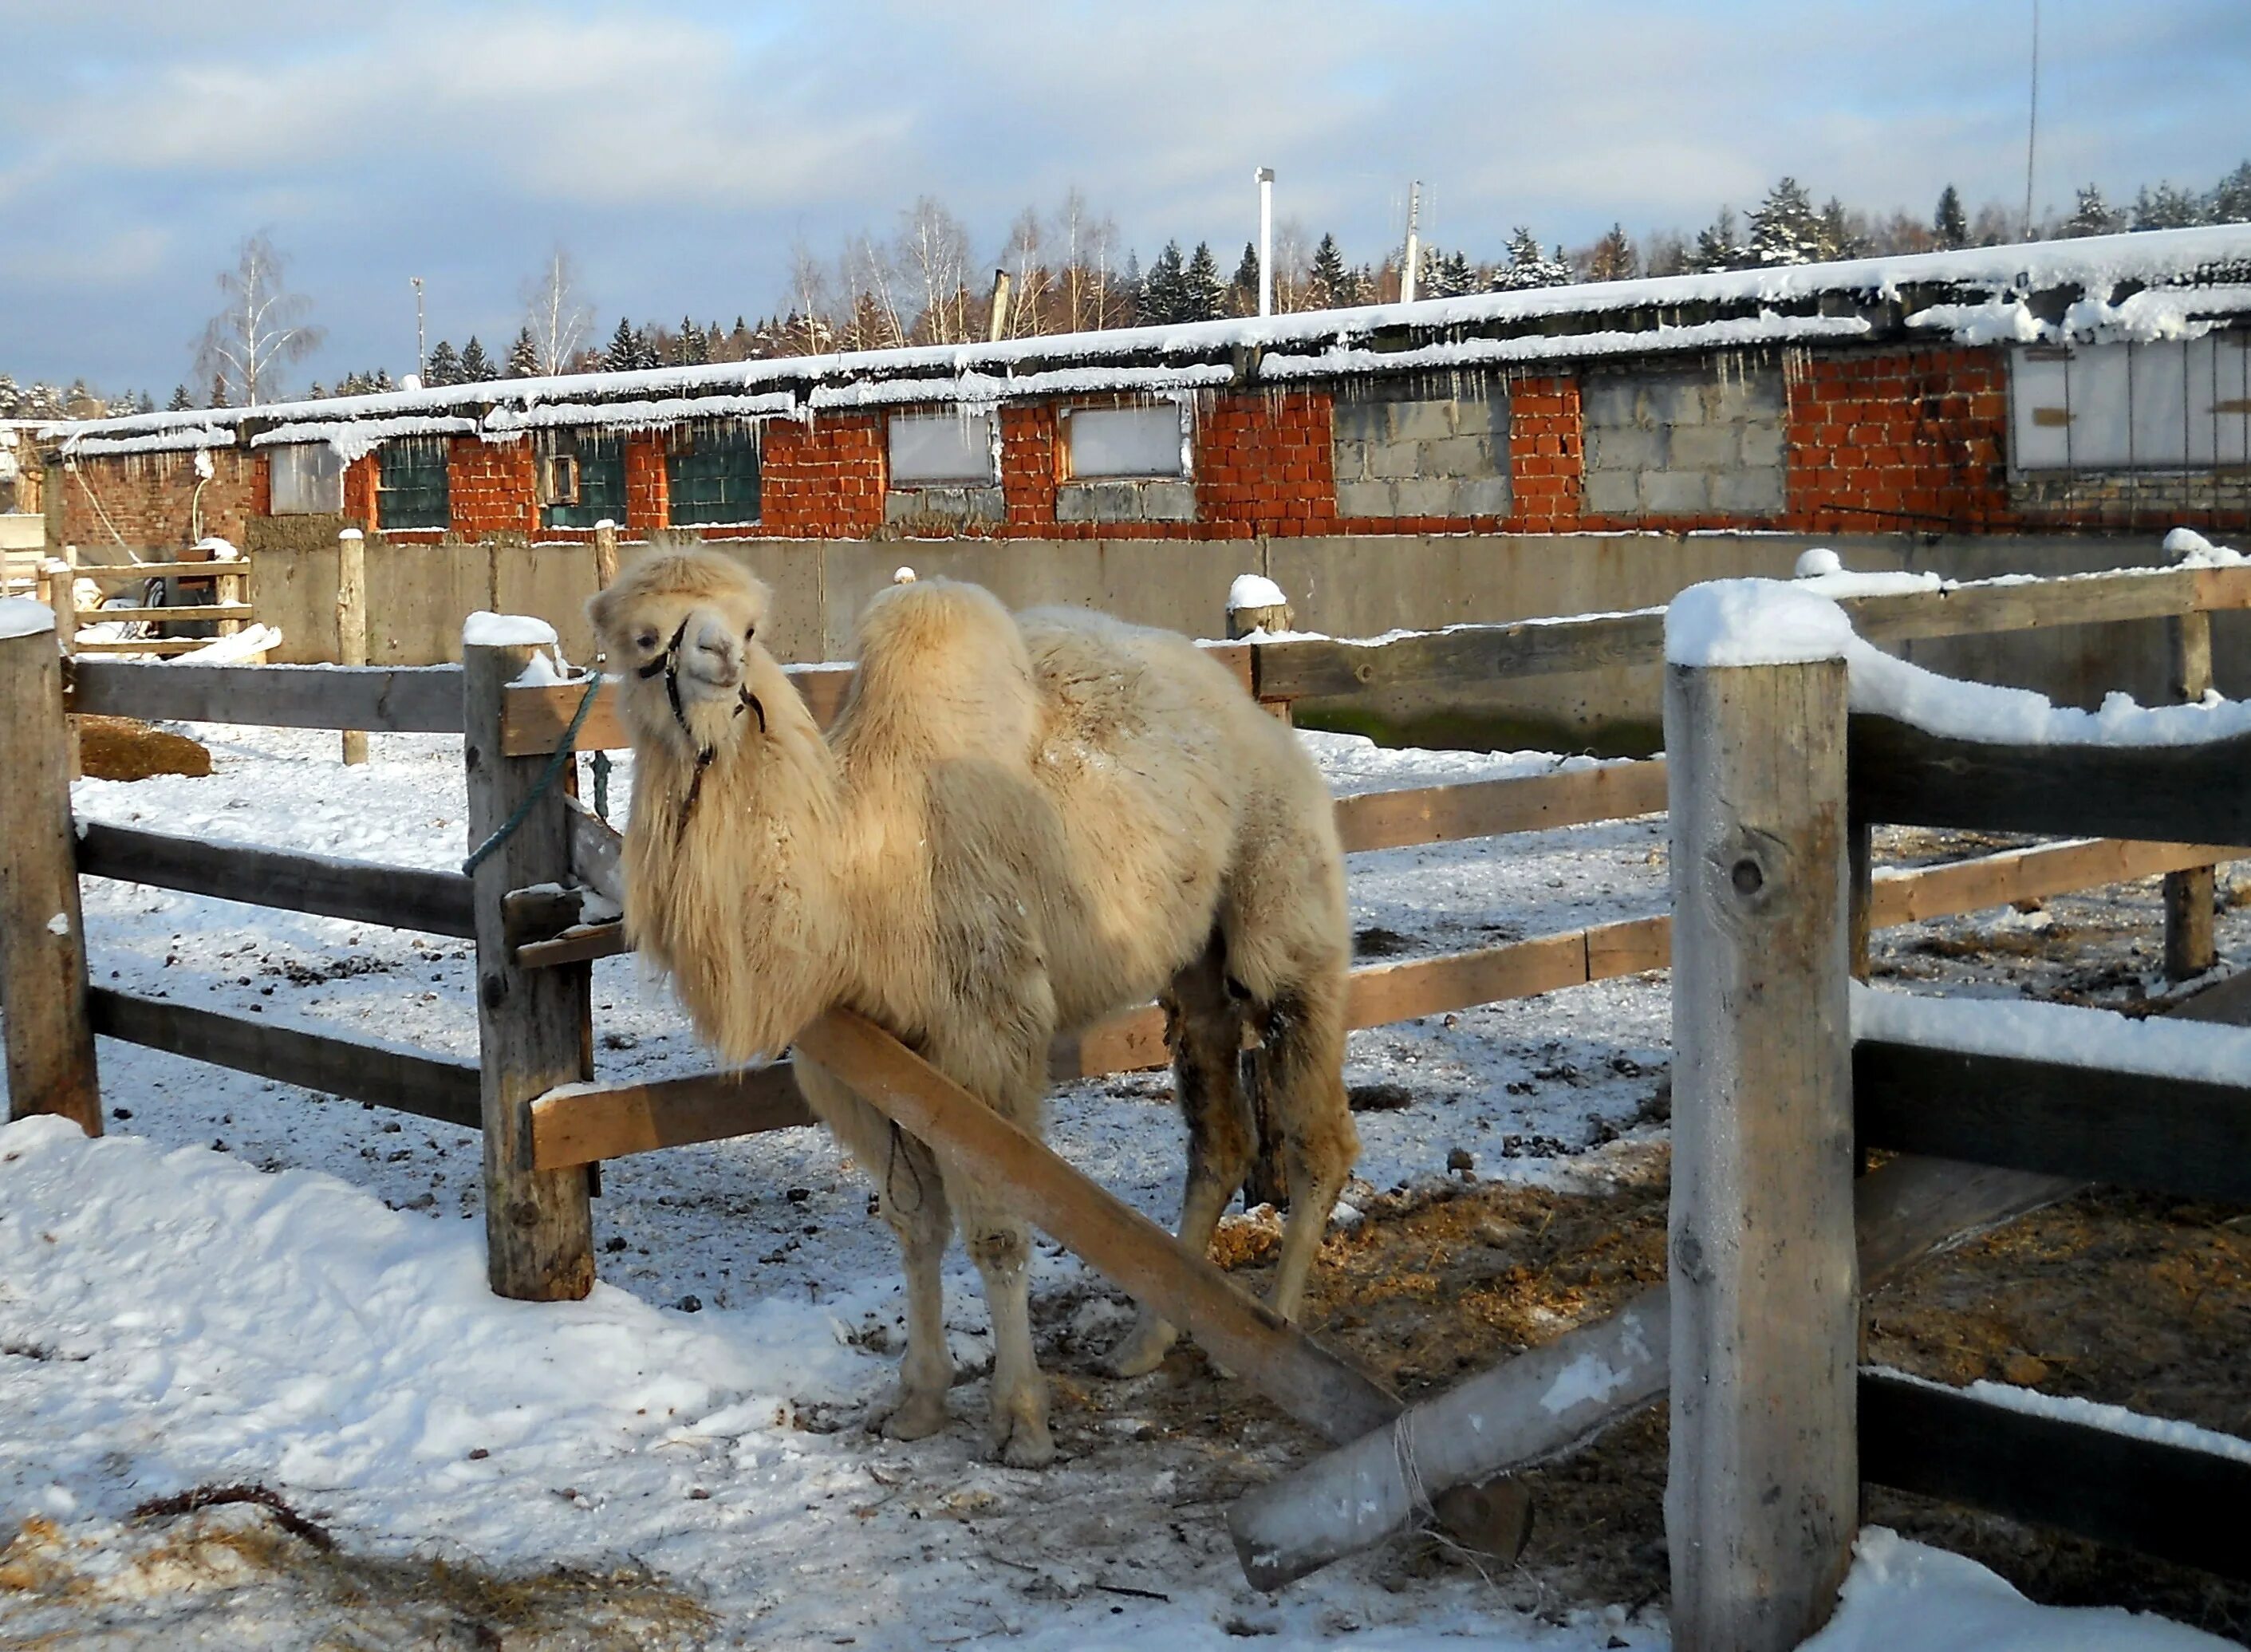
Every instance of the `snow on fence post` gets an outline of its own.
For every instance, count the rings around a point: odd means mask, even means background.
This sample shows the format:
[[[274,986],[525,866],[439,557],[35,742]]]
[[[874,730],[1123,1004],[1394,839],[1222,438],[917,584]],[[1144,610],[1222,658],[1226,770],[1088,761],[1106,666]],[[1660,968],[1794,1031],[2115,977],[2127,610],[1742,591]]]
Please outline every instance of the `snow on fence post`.
[[[1859,1520],[1855,1371],[1859,1295],[1853,1184],[1844,620],[1801,611],[1777,617],[1719,585],[1687,592],[1668,614],[1665,729],[1670,770],[1673,920],[1674,1137],[1668,1259],[1672,1314],[1671,1446],[1666,1508],[1676,1647],[1682,1652],[1782,1652],[1818,1629],[1833,1609]]]
[[[1279,1128],[1272,1112],[1269,1066],[1263,1042],[1243,1052],[1240,1070],[1244,1095],[1253,1116],[1256,1149],[1243,1183],[1243,1195],[1246,1209],[1268,1204],[1279,1211],[1287,1207],[1289,1192]],[[1258,632],[1288,631],[1292,626],[1292,614],[1283,592],[1269,578],[1246,573],[1233,580],[1228,597],[1224,635],[1232,642]],[[1264,708],[1286,722],[1292,720],[1290,701],[1261,702]]]
[[[61,657],[52,611],[29,600],[0,598],[0,1003],[4,1003],[5,1060],[11,1118],[52,1113],[69,1118],[92,1136],[102,1130],[94,1046],[88,1013],[87,967],[69,792],[70,745],[62,687]]]
[[[597,590],[606,588],[616,580],[619,571],[618,527],[613,520],[606,518],[596,523],[592,531],[592,544]]]
[[[2205,866],[2167,874],[2164,882],[2164,964],[2167,979],[2178,982],[2206,972],[2217,962],[2214,927],[2215,868]],[[2204,611],[2192,611],[2167,620],[2170,687],[2176,698],[2188,703],[2200,700],[2213,687],[2210,615]]]
[[[475,867],[472,889],[477,961],[485,1205],[489,1286],[499,1295],[523,1300],[577,1300],[588,1295],[594,1279],[588,1174],[585,1167],[535,1170],[530,1102],[557,1086],[591,1079],[590,963],[523,969],[516,961],[502,909],[510,890],[565,880],[570,874],[568,808],[559,784],[530,803],[520,824]],[[463,633],[463,704],[470,849],[474,850],[505,825],[537,788],[548,762],[544,756],[510,758],[503,753],[502,719],[505,689],[556,636],[543,621],[480,614],[470,616]]]
[[[368,664],[367,613],[364,535],[359,529],[347,528],[339,533],[336,609],[339,663],[347,667]],[[364,765],[368,760],[368,735],[364,730],[342,731],[342,761],[350,766]]]

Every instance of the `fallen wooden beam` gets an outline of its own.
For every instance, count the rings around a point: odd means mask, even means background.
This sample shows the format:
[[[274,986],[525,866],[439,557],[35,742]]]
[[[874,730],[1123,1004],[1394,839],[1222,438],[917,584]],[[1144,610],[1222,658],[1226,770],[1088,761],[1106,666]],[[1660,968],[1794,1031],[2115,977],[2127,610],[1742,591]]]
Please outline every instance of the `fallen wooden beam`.
[[[1032,1135],[1002,1118],[862,1016],[840,1009],[821,1017],[800,1033],[795,1045],[899,1126],[994,1185],[1006,1188],[1017,1211],[1129,1294],[1190,1331],[1207,1351],[1290,1414],[1332,1440],[1347,1440],[1398,1414],[1399,1404],[1387,1391],[1239,1290],[1215,1266],[1075,1169]]]
[[[1352,1442],[1239,1499],[1229,1514],[1229,1527],[1247,1579],[1269,1591],[1367,1546],[1403,1525],[1449,1487],[1481,1482],[1555,1456],[1666,1392],[1670,1378],[1670,1297],[1666,1286],[1639,1294],[1615,1314],[1478,1375]],[[1855,1221],[1864,1288],[1873,1287],[1951,1238],[2013,1218],[2069,1194],[2080,1184],[2067,1179],[1904,1156],[1860,1179],[1855,1187]]]

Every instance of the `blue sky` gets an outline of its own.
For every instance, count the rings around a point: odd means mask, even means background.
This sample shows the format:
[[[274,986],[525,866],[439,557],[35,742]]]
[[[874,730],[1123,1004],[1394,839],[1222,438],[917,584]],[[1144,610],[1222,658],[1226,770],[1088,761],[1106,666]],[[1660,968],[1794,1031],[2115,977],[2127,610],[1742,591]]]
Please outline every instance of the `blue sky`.
[[[426,278],[431,339],[478,333],[497,352],[521,320],[520,290],[556,243],[571,249],[604,333],[617,317],[752,316],[782,304],[793,245],[830,254],[855,231],[888,235],[916,195],[934,194],[969,224],[981,263],[1028,204],[1049,212],[1074,184],[1146,259],[1168,237],[1212,239],[1227,266],[1255,228],[1254,166],[1278,168],[1278,212],[1368,259],[1400,235],[1409,179],[1423,180],[1427,236],[1493,256],[1514,222],[1576,244],[1607,227],[1695,229],[1723,202],[1746,206],[1784,170],[1857,206],[1927,213],[1950,179],[1969,200],[2022,204],[2030,0],[1677,1],[1302,0],[1273,5],[1110,0],[1108,3],[502,4],[232,0],[109,4],[0,2],[0,371],[167,391],[189,374],[194,343],[243,236],[269,227],[330,340],[297,378],[413,363],[412,274]],[[2201,189],[2251,152],[2251,7],[2243,0],[2044,0],[2039,204],[2068,205],[2074,184],[2095,180],[2116,196],[2164,177]]]

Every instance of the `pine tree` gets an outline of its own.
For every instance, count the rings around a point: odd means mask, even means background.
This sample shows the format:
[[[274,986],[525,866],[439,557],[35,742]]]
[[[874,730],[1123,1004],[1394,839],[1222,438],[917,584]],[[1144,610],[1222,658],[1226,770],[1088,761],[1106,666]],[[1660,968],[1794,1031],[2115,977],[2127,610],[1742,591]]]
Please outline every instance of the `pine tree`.
[[[142,390],[135,399],[133,411],[137,413],[149,413],[156,410],[156,404],[152,394],[146,390]]]
[[[1740,267],[1748,255],[1739,236],[1735,217],[1731,207],[1723,206],[1712,225],[1700,233],[1685,261],[1690,271],[1701,273],[1730,269]]]
[[[214,373],[210,399],[207,406],[215,409],[225,408],[230,406],[227,386],[225,373]]]
[[[473,334],[461,353],[459,366],[461,376],[460,383],[485,383],[498,377],[490,360],[477,337]]]
[[[2123,228],[2122,215],[2109,205],[2099,185],[2091,184],[2077,190],[2074,211],[2061,227],[2060,233],[2064,239],[2114,233]]]
[[[522,328],[508,352],[506,371],[509,378],[524,378],[538,376],[540,372],[540,361],[536,342],[528,325]]]
[[[1146,324],[1169,325],[1186,319],[1186,274],[1181,251],[1177,241],[1169,239],[1140,282],[1139,317]]]
[[[1247,240],[1240,261],[1230,283],[1232,302],[1236,315],[1250,315],[1256,313],[1259,287],[1259,270],[1256,244]]]
[[[1511,291],[1567,284],[1571,281],[1571,272],[1560,258],[1550,259],[1527,226],[1519,225],[1512,232],[1506,248],[1507,260],[1493,276],[1493,290]]]
[[[663,352],[655,335],[661,330],[649,324],[645,324],[634,331],[634,368],[643,371],[655,368],[663,364]]]
[[[373,375],[369,385],[370,391],[374,393],[388,392],[393,390],[396,386],[386,368],[378,368]]]
[[[1612,228],[1595,244],[1588,258],[1588,278],[1596,281],[1610,281],[1632,279],[1638,272],[1638,255],[1620,224],[1614,222]]]
[[[1317,245],[1312,263],[1311,280],[1313,307],[1318,309],[1339,308],[1352,302],[1355,295],[1354,283],[1344,265],[1340,249],[1333,233],[1325,233]]]
[[[186,386],[184,383],[177,385],[167,405],[167,411],[184,411],[190,409],[193,404]]]
[[[629,320],[622,316],[601,357],[601,370],[608,371],[629,371],[639,364],[640,342]]]
[[[1183,273],[1181,320],[1192,322],[1216,319],[1222,315],[1226,293],[1215,259],[1208,242],[1199,242]]]
[[[2247,159],[2220,180],[2213,191],[2208,203],[2207,221],[2213,223],[2251,222],[2251,159]]]
[[[1854,258],[1866,254],[1868,239],[1840,198],[1833,196],[1824,205],[1818,216],[1819,257],[1825,260]]]
[[[1759,267],[1800,265],[1820,260],[1825,250],[1825,233],[1805,189],[1791,176],[1781,178],[1751,216],[1748,252],[1750,263]]]
[[[430,352],[421,378],[425,386],[433,388],[456,385],[463,381],[461,357],[448,340],[441,339]]]
[[[673,342],[671,355],[674,364],[689,365],[703,364],[710,360],[710,341],[703,328],[684,316],[679,331]]]
[[[2154,190],[2145,187],[2137,193],[2132,216],[2131,229],[2137,231],[2192,226],[2205,222],[2204,204],[2191,193],[2163,181]]]
[[[1933,222],[1934,246],[1940,250],[1952,250],[1966,246],[1969,237],[1969,226],[1957,188],[1950,183],[1943,188],[1937,204]]]

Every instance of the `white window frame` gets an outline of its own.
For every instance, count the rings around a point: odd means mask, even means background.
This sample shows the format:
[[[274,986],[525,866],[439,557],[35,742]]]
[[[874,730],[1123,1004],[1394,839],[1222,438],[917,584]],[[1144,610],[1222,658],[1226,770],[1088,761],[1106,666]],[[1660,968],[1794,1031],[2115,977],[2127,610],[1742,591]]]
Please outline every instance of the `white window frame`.
[[[1091,404],[1061,408],[1058,413],[1064,482],[1186,480],[1193,476],[1193,408],[1187,397],[1125,405]],[[1172,467],[1109,469],[1089,472],[1081,467],[1077,451],[1075,420],[1083,418],[1126,414],[1145,415],[1160,413],[1169,408],[1178,420],[1178,441]]]
[[[886,456],[889,489],[900,491],[934,488],[988,487],[998,485],[1001,471],[1001,436],[996,410],[989,409],[928,413],[894,413],[886,423]],[[958,448],[965,456],[982,451],[982,469],[964,468],[955,470],[903,474],[899,463],[901,430],[932,427],[943,423],[966,433]],[[985,439],[980,444],[972,432],[981,420]]]
[[[269,451],[269,514],[274,515],[340,515],[344,509],[343,478],[346,467],[336,449],[326,442],[276,444]]]

